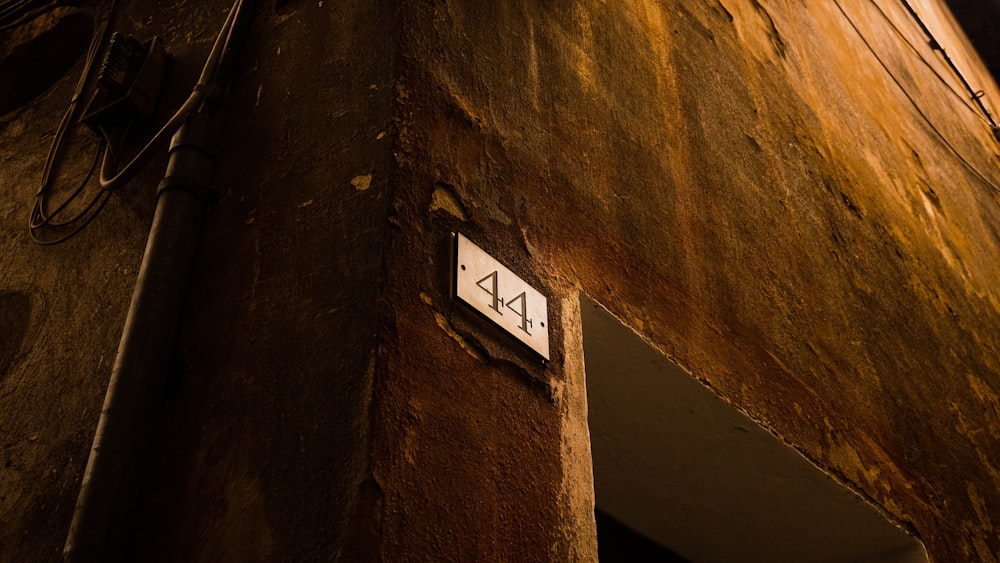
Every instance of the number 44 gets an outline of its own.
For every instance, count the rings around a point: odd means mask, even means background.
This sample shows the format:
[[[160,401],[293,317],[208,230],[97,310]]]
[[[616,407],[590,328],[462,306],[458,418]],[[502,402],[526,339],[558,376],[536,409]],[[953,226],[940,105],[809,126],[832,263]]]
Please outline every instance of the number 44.
[[[484,290],[490,297],[493,300],[489,307],[501,315],[505,314],[502,308],[510,310],[516,315],[520,317],[520,321],[519,328],[528,335],[531,335],[528,329],[533,326],[533,320],[527,317],[527,304],[526,293],[522,292],[514,297],[505,301],[499,294],[498,289],[498,271],[493,271],[492,273],[484,277],[477,282],[477,286]],[[520,306],[514,307],[517,302],[520,302]],[[487,285],[483,284],[487,281]]]

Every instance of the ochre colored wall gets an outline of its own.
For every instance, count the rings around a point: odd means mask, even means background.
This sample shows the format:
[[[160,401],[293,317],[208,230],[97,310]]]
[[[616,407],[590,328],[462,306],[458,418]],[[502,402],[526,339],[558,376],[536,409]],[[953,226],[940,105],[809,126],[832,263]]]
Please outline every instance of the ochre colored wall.
[[[998,146],[981,119],[948,90],[867,1],[837,4],[724,0],[711,2],[415,3],[404,10],[404,43],[400,81],[398,221],[389,260],[388,294],[395,310],[382,337],[389,360],[376,407],[377,433],[394,438],[374,456],[375,471],[386,499],[383,552],[390,561],[420,545],[421,553],[474,536],[465,553],[481,554],[483,520],[499,516],[529,523],[543,510],[561,509],[555,487],[516,511],[494,499],[496,488],[442,477],[523,463],[523,446],[505,441],[529,425],[540,451],[528,467],[503,482],[541,481],[554,459],[556,422],[523,409],[554,395],[567,357],[558,344],[540,387],[531,357],[448,302],[446,249],[449,230],[461,229],[558,303],[580,290],[597,300],[723,396],[880,506],[920,537],[936,561],[996,560],[997,531],[1000,361],[996,337],[1000,315],[1000,209],[996,191]],[[956,82],[920,39],[920,31],[899,5],[885,3],[885,12],[952,88]],[[927,1],[918,6],[958,61],[968,61],[943,12],[929,14]],[[925,121],[850,25],[852,20],[922,111]],[[967,66],[970,78],[995,102],[998,92],[980,69]],[[993,186],[978,179],[932,130],[928,120]],[[449,510],[426,519],[415,496]],[[557,529],[537,538],[538,558],[546,540],[561,549]],[[477,429],[480,423],[505,428],[494,441]],[[454,444],[475,444],[476,455],[453,453]],[[578,327],[553,325],[554,342]],[[482,504],[470,505],[468,486],[479,492]],[[521,537],[502,527],[499,540]]]
[[[998,143],[966,102],[948,91],[957,86],[896,2],[879,4],[943,79],[936,77],[868,2],[843,2],[844,10],[914,101],[909,101],[833,2],[726,0],[662,2],[287,2],[261,2],[227,111],[230,126],[217,177],[228,193],[208,216],[174,360],[175,381],[167,394],[154,442],[148,492],[137,517],[136,560],[578,560],[593,556],[577,297],[583,291],[708,385],[896,518],[922,539],[935,561],[996,560],[1000,437],[1000,205],[995,188],[975,176],[956,153],[997,186]],[[54,248],[33,246],[23,229],[49,140],[72,89],[77,69],[26,107],[0,117],[0,331],[0,560],[59,559],[147,231],[165,158],[158,158],[78,237]],[[449,297],[450,239],[456,229],[466,234],[548,296],[553,359],[545,364]],[[227,8],[224,1],[192,5],[138,0],[121,2],[116,28],[164,38],[175,60],[163,110],[184,98]],[[991,105],[1000,96],[935,1],[913,2]]]

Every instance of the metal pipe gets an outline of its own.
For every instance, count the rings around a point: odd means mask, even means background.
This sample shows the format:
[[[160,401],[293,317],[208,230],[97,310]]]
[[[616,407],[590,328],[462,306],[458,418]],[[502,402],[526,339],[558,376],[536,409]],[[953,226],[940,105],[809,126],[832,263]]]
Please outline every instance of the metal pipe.
[[[64,552],[65,562],[119,561],[124,557],[139,471],[142,466],[139,453],[151,436],[165,383],[167,361],[172,351],[187,283],[196,249],[205,203],[189,191],[171,190],[161,194],[109,384]]]
[[[220,68],[205,89],[209,92],[199,110],[188,115],[172,139],[166,175],[159,186],[156,210],[85,473],[63,555],[67,563],[120,561],[127,557],[133,517],[146,454],[144,446],[152,436],[166,380],[167,365],[174,346],[189,279],[198,245],[204,211],[219,198],[211,184],[220,145],[218,120],[214,118],[231,71],[234,47],[243,41],[252,13],[242,0],[237,1],[224,29],[225,45],[211,64]]]

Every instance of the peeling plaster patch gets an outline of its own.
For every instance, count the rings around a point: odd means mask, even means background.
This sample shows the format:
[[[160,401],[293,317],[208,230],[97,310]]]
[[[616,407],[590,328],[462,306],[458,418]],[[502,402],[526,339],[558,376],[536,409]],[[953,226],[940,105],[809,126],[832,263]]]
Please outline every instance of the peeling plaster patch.
[[[832,440],[833,443],[829,449],[829,457],[837,467],[858,484],[865,483],[872,486],[876,486],[880,475],[879,468],[867,469],[856,449],[849,443]]]
[[[997,561],[994,550],[987,544],[983,536],[988,534],[993,536],[996,531],[991,520],[986,500],[972,481],[966,484],[968,497],[978,518],[978,523],[968,520],[963,520],[962,525],[963,530],[974,536],[973,545],[981,561]]]
[[[969,498],[982,526],[986,530],[993,530],[993,524],[991,520],[986,500],[978,490],[974,483],[970,482],[967,485],[967,492]]]
[[[462,347],[466,352],[477,360],[483,361],[486,359],[456,331],[448,320],[444,316],[437,312],[435,312],[435,319],[439,327]]]
[[[512,225],[513,221],[510,216],[501,209],[498,204],[492,204],[485,207],[485,211],[487,212],[489,218],[498,222],[504,225]],[[497,198],[501,197],[499,193],[494,192],[492,195]]]
[[[891,498],[887,497],[879,500],[881,507],[890,514],[895,516],[897,519],[904,520],[904,512],[902,507],[894,500]]]
[[[989,473],[994,483],[995,489],[1000,490],[1000,471],[991,465],[990,461],[988,458],[988,454],[981,450],[980,450],[978,455],[982,463]]]
[[[776,53],[784,59],[786,52],[786,44],[780,33],[777,29],[772,18],[765,8],[760,4],[758,0],[750,0],[753,6],[762,19],[767,31],[768,37]]]
[[[976,427],[972,427],[965,417],[961,408],[958,404],[952,402],[950,410],[958,416],[959,424],[957,430],[976,442],[977,434],[985,432],[988,437],[994,440],[1000,439],[1000,425],[997,421],[997,417],[1000,413],[1000,395],[985,381],[969,372],[967,379],[970,388],[978,401],[982,404],[984,412],[988,418],[989,422],[977,424]],[[984,465],[994,472],[992,466],[984,460]],[[993,474],[994,479],[1000,479],[1000,474]],[[987,450],[992,449],[986,446]]]
[[[740,40],[749,47],[748,50],[756,59],[764,61],[760,54],[770,52],[781,58],[786,58],[787,45],[767,10],[756,0],[752,0],[748,3],[744,2],[731,3],[727,1],[722,3],[722,9],[727,13],[734,24]],[[727,2],[732,6],[725,6]]]
[[[935,194],[933,198],[929,192],[921,191],[922,200],[924,208],[928,217],[936,217],[938,212],[940,211],[940,204]]]
[[[366,175],[360,175],[355,177],[351,179],[351,185],[359,191],[365,191],[369,189],[371,185],[372,174],[368,174]]]
[[[431,203],[429,208],[430,212],[441,210],[457,218],[462,221],[468,221],[468,216],[464,206],[461,201],[455,193],[452,187],[438,182],[432,194]]]
[[[970,386],[979,401],[985,405],[991,405],[995,413],[1000,409],[1000,396],[992,388],[989,384],[971,373],[966,376]]]
[[[529,232],[527,228],[522,228],[521,231],[522,235],[522,239],[524,246],[527,251],[531,256],[535,256],[539,254],[539,250],[529,239]]]

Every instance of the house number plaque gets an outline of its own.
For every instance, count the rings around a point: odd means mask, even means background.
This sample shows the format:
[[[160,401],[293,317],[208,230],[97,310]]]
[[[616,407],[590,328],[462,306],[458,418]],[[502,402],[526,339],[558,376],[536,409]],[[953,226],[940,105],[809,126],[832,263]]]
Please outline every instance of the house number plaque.
[[[525,344],[548,360],[549,352],[547,301],[545,297],[506,267],[458,232],[455,236],[455,276],[454,291],[457,298],[467,304],[508,333]]]

